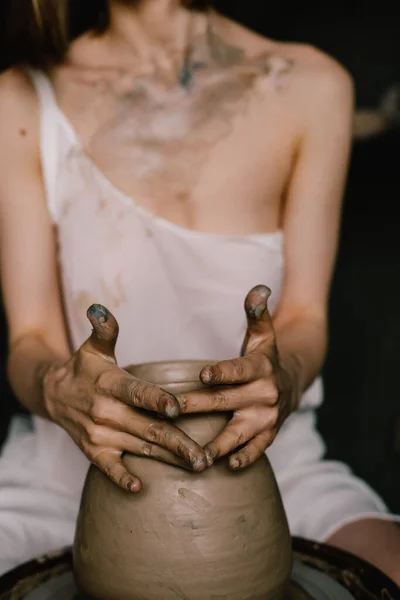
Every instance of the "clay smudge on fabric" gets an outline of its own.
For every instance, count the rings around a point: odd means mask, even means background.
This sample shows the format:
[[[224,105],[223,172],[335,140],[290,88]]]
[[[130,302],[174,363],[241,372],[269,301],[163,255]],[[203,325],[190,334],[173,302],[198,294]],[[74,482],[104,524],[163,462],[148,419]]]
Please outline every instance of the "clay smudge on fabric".
[[[117,308],[123,303],[127,301],[124,286],[122,280],[122,274],[118,273],[113,279],[108,281],[104,278],[101,279],[101,296],[104,300],[104,303],[108,306],[113,307],[109,309],[112,310]]]
[[[69,214],[73,204],[70,198],[64,198],[60,203],[60,215],[62,219],[65,219]]]

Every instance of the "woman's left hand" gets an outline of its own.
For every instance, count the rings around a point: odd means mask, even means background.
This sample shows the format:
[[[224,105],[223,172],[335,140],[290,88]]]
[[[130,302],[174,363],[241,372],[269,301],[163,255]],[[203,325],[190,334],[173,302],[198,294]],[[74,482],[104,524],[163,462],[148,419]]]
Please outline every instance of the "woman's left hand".
[[[297,404],[297,384],[285,369],[281,363],[277,348],[275,333],[267,305],[271,291],[266,286],[257,286],[251,290],[246,299],[245,304],[248,326],[240,358],[220,362],[202,369],[200,376],[201,382],[214,387],[196,392],[177,396],[181,409],[181,414],[212,412],[233,412],[233,416],[223,431],[205,447],[209,467],[216,459],[233,452],[228,462],[232,469],[243,469],[255,462],[274,440],[281,425]]]

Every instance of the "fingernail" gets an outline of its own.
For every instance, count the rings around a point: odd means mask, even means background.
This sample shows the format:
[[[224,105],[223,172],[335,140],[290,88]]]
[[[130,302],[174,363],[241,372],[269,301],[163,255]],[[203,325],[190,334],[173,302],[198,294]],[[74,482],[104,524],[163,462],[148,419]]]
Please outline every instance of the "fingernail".
[[[214,377],[214,374],[211,368],[207,367],[206,367],[202,370],[201,375],[201,382],[207,384],[212,382]]]
[[[207,466],[207,460],[205,456],[201,458],[194,457],[190,460],[193,470],[197,472],[201,472],[205,470]]]
[[[236,469],[240,468],[241,465],[241,461],[237,458],[232,458],[230,461],[230,465],[232,469]]]
[[[174,398],[168,398],[164,403],[163,407],[163,411],[166,416],[171,419],[175,419],[179,416],[180,412],[179,410],[179,406],[177,402]]]
[[[132,481],[132,480],[128,483],[128,487],[127,485],[129,491],[135,494],[139,492],[140,490],[140,485],[138,481]]]
[[[108,312],[106,308],[99,304],[94,304],[89,307],[88,312],[93,316],[101,323],[103,323],[108,321]]]
[[[271,290],[268,286],[261,284],[252,289],[252,293],[255,293],[259,295],[263,300],[267,301],[271,294]]]

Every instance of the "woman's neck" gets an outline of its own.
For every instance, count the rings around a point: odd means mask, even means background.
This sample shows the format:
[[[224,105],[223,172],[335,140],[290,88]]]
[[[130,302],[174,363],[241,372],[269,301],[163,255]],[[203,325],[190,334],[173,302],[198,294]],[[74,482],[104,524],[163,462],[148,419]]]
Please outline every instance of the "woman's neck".
[[[205,15],[184,8],[179,0],[144,0],[137,2],[132,2],[119,0],[110,2],[110,25],[107,35],[109,42],[126,55],[154,67],[154,71],[159,71],[168,77],[179,81],[181,68],[185,63],[185,59],[192,44],[206,20]]]

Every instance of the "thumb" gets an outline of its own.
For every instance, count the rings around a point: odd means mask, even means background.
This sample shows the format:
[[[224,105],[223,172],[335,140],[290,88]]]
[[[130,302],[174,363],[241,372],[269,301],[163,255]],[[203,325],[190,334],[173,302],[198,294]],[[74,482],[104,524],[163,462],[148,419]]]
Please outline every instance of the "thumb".
[[[119,327],[115,318],[107,308],[99,304],[92,304],[87,311],[87,317],[93,327],[92,334],[83,345],[82,349],[91,352],[99,353],[115,361],[115,348],[119,331]]]
[[[246,354],[256,349],[275,347],[276,340],[275,333],[271,317],[268,308],[268,300],[271,294],[271,290],[266,285],[259,285],[252,288],[246,297],[244,305],[247,319],[247,329],[242,348],[242,355]]]

